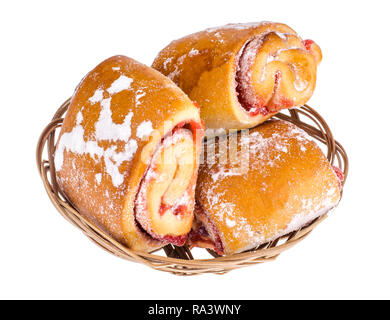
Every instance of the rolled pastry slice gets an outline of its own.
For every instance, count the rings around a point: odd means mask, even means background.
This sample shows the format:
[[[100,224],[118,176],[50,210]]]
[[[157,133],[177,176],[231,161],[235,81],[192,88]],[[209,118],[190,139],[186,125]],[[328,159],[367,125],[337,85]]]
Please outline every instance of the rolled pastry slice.
[[[341,185],[336,173],[318,146],[305,132],[289,122],[278,120],[270,120],[255,128],[219,138],[205,147],[205,159],[199,170],[196,192],[196,205],[194,226],[189,238],[189,245],[212,249],[221,254],[232,254],[247,250],[303,227],[317,217],[323,215],[338,204],[341,194]]]
[[[170,78],[201,106],[201,117],[205,122],[206,128],[240,129],[253,127],[271,117],[282,109],[306,103],[311,96],[315,87],[316,79],[316,69],[322,58],[320,48],[311,40],[302,40],[293,29],[283,24],[268,22],[243,24],[229,24],[225,26],[208,29],[182,38],[172,42],[158,54],[152,66]]]
[[[56,147],[55,164],[59,187],[77,210],[117,240],[135,250],[151,251],[169,243],[180,245],[184,243],[193,221],[194,196],[202,137],[204,131],[198,108],[191,101],[173,82],[156,71],[125,56],[115,56],[103,62],[93,70],[81,81],[71,100]]]

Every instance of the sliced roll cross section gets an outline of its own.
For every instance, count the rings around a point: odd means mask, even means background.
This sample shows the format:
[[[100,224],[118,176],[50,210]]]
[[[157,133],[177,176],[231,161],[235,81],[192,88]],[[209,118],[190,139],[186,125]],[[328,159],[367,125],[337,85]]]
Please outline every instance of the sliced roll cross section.
[[[315,87],[317,67],[322,58],[320,48],[311,40],[302,40],[295,31],[283,24],[267,22],[244,24],[231,24],[224,26],[205,30],[174,41],[161,51],[153,63],[153,67],[169,77],[185,91],[189,97],[201,105],[201,115],[205,122],[207,128],[215,128],[236,129],[249,128],[263,122],[282,109],[306,103],[312,95]]]
[[[148,169],[140,185],[136,200],[135,211],[135,219],[146,232],[154,238],[159,240],[164,241],[178,245],[184,245],[187,233],[191,230],[193,218],[194,189],[195,187],[197,155],[191,131],[183,128],[174,131],[171,135],[164,138],[158,147],[153,156]]]
[[[173,82],[156,71],[129,58],[122,56],[115,56],[103,62],[94,69],[81,81],[71,100],[56,147],[55,162],[58,184],[63,193],[80,213],[117,240],[135,250],[150,252],[169,243],[180,245],[184,243],[193,221],[194,194],[202,139],[204,131],[198,108],[189,99]]]
[[[264,116],[280,111],[281,109],[304,104],[311,96],[314,90],[316,79],[316,72],[317,64],[320,60],[320,54],[319,47],[312,42],[308,41],[304,42],[295,34],[270,31],[263,34],[259,35],[248,41],[244,46],[238,57],[238,64],[236,70],[237,96],[242,107],[253,116],[260,114]]]

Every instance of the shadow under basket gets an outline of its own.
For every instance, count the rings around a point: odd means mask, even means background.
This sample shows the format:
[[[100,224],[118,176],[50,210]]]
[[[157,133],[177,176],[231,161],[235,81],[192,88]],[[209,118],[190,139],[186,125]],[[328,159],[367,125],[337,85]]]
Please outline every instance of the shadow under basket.
[[[195,275],[207,273],[222,274],[235,269],[273,260],[281,253],[290,248],[302,240],[321,222],[326,218],[327,214],[322,215],[300,229],[292,232],[277,239],[245,252],[227,256],[220,256],[211,250],[207,250],[212,257],[208,259],[196,259],[188,246],[180,247],[168,245],[163,248],[166,257],[158,253],[162,252],[146,253],[132,250],[118,242],[82,216],[66,199],[57,186],[55,175],[54,156],[57,135],[55,131],[61,128],[63,117],[69,106],[70,100],[69,98],[56,112],[50,124],[45,128],[40,137],[37,147],[36,159],[40,175],[49,198],[62,216],[79,229],[95,243],[110,253],[127,260],[142,263],[152,268],[178,275]],[[348,160],[345,150],[334,138],[330,129],[324,119],[311,107],[305,106],[290,109],[276,115],[275,117],[295,124],[317,140],[325,153],[330,163],[340,168],[344,174],[344,184],[348,174]],[[46,145],[47,159],[42,157]]]

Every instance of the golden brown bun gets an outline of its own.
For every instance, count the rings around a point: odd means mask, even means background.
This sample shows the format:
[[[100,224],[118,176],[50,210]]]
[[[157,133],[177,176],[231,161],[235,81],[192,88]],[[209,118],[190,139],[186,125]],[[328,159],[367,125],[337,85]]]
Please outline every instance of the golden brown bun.
[[[246,250],[300,228],[320,215],[337,205],[340,199],[340,190],[336,174],[318,146],[306,133],[291,123],[279,120],[270,120],[255,128],[238,134],[237,158],[227,157],[228,161],[223,162],[226,155],[224,138],[216,143],[215,157],[211,153],[215,144],[211,143],[205,149],[205,164],[200,165],[196,194],[197,209],[195,225],[202,226],[207,229],[197,233],[195,228],[194,233],[198,235],[192,245],[198,246],[197,240],[201,239],[200,246],[209,247],[206,243],[210,239],[220,253],[231,254]],[[237,134],[232,134],[227,137],[227,146],[237,140]],[[214,159],[216,163],[210,163],[210,159]],[[236,163],[228,159],[237,159]]]
[[[160,247],[172,237],[183,236],[188,232],[192,222],[193,196],[197,172],[202,126],[198,109],[180,89],[170,80],[153,69],[124,56],[114,56],[101,63],[84,78],[76,89],[67,112],[56,148],[55,161],[59,186],[77,210],[119,241],[136,250],[150,251]],[[155,178],[167,172],[178,171],[176,146],[180,150],[184,148],[189,152],[190,165],[184,167],[186,171],[180,188],[168,192],[153,179],[145,179],[146,173],[150,172]],[[155,230],[162,217],[167,218],[178,212],[171,212],[182,195],[186,195],[185,214],[183,220],[187,223],[171,224],[170,228],[162,230]],[[135,221],[135,200],[146,207],[148,220]],[[162,163],[156,155],[169,149],[172,163]],[[140,229],[142,223],[159,236],[156,240]],[[138,196],[141,184],[147,187],[146,200]],[[149,208],[152,201],[158,208]],[[164,210],[160,211],[159,205],[164,205]],[[156,215],[156,210],[166,214]]]
[[[212,28],[179,39],[172,42],[158,54],[152,66],[159,71],[173,80],[190,98],[201,106],[201,117],[205,122],[206,128],[218,128],[233,129],[250,128],[266,120],[283,108],[304,104],[311,96],[315,86],[317,65],[321,59],[321,50],[312,40],[303,41],[294,30],[283,24],[268,22],[244,24],[230,24],[222,27]]]

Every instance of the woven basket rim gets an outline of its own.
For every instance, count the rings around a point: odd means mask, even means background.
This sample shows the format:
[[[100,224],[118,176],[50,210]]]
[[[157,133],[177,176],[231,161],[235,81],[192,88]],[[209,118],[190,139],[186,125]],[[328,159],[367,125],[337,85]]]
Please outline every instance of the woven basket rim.
[[[289,233],[269,242],[247,251],[227,256],[219,256],[210,250],[206,250],[213,256],[208,259],[194,259],[190,250],[187,246],[179,247],[168,245],[163,248],[167,257],[151,253],[136,251],[128,248],[111,237],[93,223],[82,216],[66,199],[65,195],[61,193],[56,183],[54,163],[55,139],[55,132],[61,127],[64,115],[70,103],[70,97],[60,107],[55,113],[51,121],[42,132],[37,145],[36,158],[38,169],[46,191],[53,204],[62,216],[79,229],[89,238],[98,245],[110,253],[122,258],[147,265],[155,269],[179,275],[193,275],[207,273],[223,274],[231,270],[255,264],[273,260],[281,253],[290,248],[302,240],[320,223],[327,217],[327,213],[315,219],[300,229]],[[348,157],[342,145],[335,140],[329,127],[320,114],[308,105],[285,110],[286,113],[280,113],[273,117],[291,122],[307,132],[311,136],[327,147],[326,155],[329,162],[333,165],[336,160],[338,165],[344,174],[343,186],[348,174]],[[315,126],[302,121],[303,117],[310,119]],[[47,159],[43,159],[43,150],[47,148]]]

